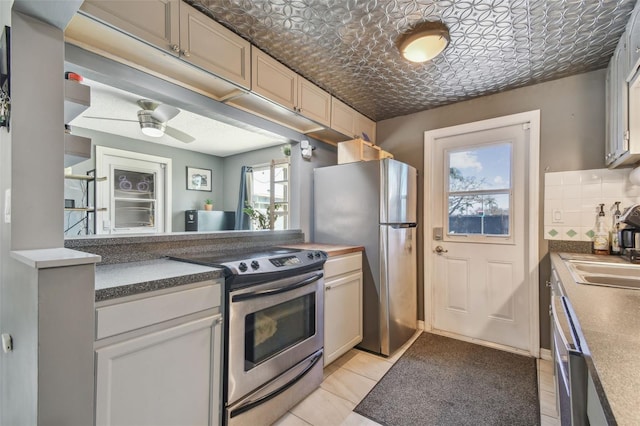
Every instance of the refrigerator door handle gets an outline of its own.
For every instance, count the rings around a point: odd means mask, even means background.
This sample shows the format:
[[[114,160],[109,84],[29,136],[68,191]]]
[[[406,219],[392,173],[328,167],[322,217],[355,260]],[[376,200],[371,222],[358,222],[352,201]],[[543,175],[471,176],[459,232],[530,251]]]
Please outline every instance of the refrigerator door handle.
[[[408,228],[415,228],[417,227],[417,223],[403,223],[399,224],[391,224],[390,226],[395,229]]]

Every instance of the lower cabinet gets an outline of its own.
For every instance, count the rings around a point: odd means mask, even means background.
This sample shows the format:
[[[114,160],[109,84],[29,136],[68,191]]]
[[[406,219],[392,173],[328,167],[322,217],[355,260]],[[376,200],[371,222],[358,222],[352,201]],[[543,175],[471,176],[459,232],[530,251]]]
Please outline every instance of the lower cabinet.
[[[96,374],[96,425],[137,425],[218,425],[220,421],[222,338],[222,317],[218,310],[209,309],[182,317],[97,341],[95,346]]]
[[[324,319],[325,330],[324,345],[324,366],[328,365],[362,341],[363,332],[362,315],[362,253],[357,253],[329,258],[325,265],[325,286]]]

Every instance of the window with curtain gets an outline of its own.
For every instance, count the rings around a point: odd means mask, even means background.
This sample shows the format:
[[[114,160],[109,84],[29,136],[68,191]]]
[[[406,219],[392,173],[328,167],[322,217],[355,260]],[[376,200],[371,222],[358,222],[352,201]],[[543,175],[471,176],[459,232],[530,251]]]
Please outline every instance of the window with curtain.
[[[274,224],[273,229],[278,230],[284,230],[289,228],[289,165],[288,160],[274,160],[269,164],[265,164],[252,166],[253,183],[250,198],[253,208],[266,215],[268,211],[274,211]]]

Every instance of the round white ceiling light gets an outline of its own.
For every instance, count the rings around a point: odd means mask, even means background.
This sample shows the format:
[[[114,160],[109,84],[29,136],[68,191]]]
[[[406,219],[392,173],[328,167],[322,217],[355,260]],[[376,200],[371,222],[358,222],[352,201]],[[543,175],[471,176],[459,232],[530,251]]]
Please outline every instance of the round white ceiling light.
[[[449,31],[446,25],[439,21],[425,21],[414,26],[408,31],[402,34],[397,40],[397,45],[400,52],[404,58],[410,61],[418,63],[429,61],[437,56],[446,49],[450,41]]]

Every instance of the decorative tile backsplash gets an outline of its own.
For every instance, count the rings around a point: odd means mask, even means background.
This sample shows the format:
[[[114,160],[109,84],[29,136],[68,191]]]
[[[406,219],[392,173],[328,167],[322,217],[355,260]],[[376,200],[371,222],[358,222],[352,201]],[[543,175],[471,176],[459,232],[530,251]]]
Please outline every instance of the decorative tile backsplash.
[[[611,226],[615,202],[620,201],[621,211],[634,204],[640,203],[640,187],[629,182],[628,176],[632,169],[596,169],[590,170],[545,173],[544,222],[544,231],[545,239],[554,240],[577,241],[591,241],[594,234],[596,219],[599,208],[599,204],[604,203],[607,227]]]

